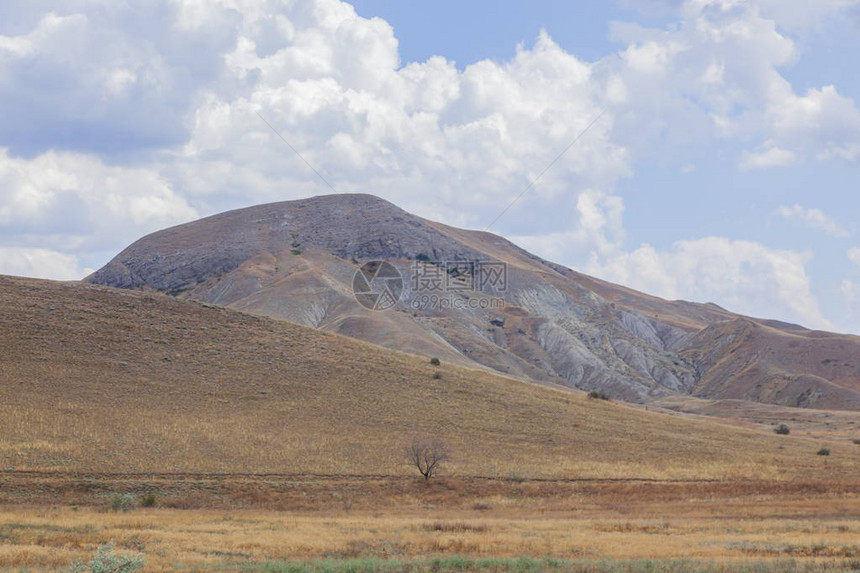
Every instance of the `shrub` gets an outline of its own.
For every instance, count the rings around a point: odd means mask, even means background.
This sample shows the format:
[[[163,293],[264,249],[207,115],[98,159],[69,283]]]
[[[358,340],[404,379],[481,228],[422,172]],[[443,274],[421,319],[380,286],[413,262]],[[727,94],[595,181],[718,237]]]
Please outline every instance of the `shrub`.
[[[142,555],[137,557],[119,555],[114,552],[114,545],[112,542],[98,548],[94,557],[89,563],[85,563],[78,561],[73,564],[71,568],[72,573],[130,573],[141,569],[144,565],[145,561]]]
[[[596,391],[592,391],[588,393],[588,398],[592,399],[609,400],[610,400],[609,396],[604,393]]]
[[[434,366],[440,366],[441,363],[440,362],[439,358],[435,357],[434,357],[430,359],[430,364]]]
[[[853,443],[859,445],[860,445],[860,439],[853,439]]]
[[[779,426],[773,430],[776,434],[781,435],[788,435],[790,434],[790,430],[789,426],[783,423],[784,424],[779,424]]]
[[[423,262],[428,262],[430,261],[430,257],[424,253],[420,253],[414,258],[418,261]]]
[[[126,512],[135,508],[135,497],[131,494],[115,494],[112,499],[110,508],[114,511],[119,511]]]
[[[825,456],[829,456],[830,454],[830,450],[827,448],[821,448],[817,453],[817,455]]]
[[[435,380],[441,379],[442,377],[441,373],[437,371],[436,373],[435,371],[432,377]]]
[[[298,249],[291,249],[291,254],[297,256],[302,254],[302,251]]]
[[[147,493],[142,497],[140,505],[143,507],[154,507],[156,504],[156,498],[155,494],[151,493]]]

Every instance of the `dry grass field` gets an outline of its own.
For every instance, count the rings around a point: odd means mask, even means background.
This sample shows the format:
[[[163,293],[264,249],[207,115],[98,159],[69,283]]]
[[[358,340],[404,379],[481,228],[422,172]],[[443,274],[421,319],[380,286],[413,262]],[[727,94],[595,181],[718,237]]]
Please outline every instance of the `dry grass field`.
[[[652,408],[661,408],[668,413],[691,416],[705,416],[740,427],[757,428],[771,431],[781,424],[789,426],[792,435],[824,440],[851,443],[860,446],[860,412],[849,411],[796,408],[739,400],[704,400],[684,395],[664,398],[653,404]]]
[[[0,508],[0,569],[60,570],[76,559],[86,560],[101,544],[113,542],[120,553],[145,555],[148,571],[199,570],[288,570],[297,563],[329,560],[318,565],[320,570],[377,570],[392,562],[402,564],[431,563],[433,559],[450,559],[451,570],[478,570],[476,559],[491,559],[489,570],[523,570],[519,557],[552,558],[566,565],[562,570],[607,571],[696,571],[718,566],[727,571],[812,571],[860,569],[860,487],[835,484],[711,483],[508,482],[449,478],[427,483],[402,478],[241,481],[215,489],[203,481],[188,485],[188,491],[196,491],[189,500],[158,490],[157,507],[110,512],[108,495],[80,498],[83,504],[5,505]],[[172,509],[177,504],[207,508]],[[115,491],[135,486],[128,481]]]
[[[146,570],[289,571],[461,570],[668,571],[848,571],[860,569],[860,447],[834,434],[776,436],[768,427],[736,427],[697,416],[668,415],[446,364],[434,368],[428,360],[303,327],[164,296],[81,285],[0,277],[0,571],[65,571],[73,560],[90,558],[98,546],[114,541],[118,552],[145,554]],[[402,459],[403,446],[417,433],[444,438],[452,457],[437,478],[424,483]],[[156,506],[115,512],[110,507],[124,496],[137,505],[151,493]]]

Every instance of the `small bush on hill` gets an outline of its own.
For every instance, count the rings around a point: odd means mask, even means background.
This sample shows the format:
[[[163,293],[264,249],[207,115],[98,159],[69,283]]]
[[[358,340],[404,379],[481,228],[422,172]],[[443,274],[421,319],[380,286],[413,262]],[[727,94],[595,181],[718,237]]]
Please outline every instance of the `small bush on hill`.
[[[440,365],[440,361],[439,358],[435,357],[434,357],[430,359],[430,364],[434,366],[438,366]]]
[[[154,507],[156,504],[156,498],[155,494],[151,493],[147,493],[142,497],[140,505],[143,507]]]
[[[142,555],[137,557],[119,555],[114,552],[114,543],[109,543],[98,548],[95,556],[89,563],[85,563],[78,561],[73,564],[71,568],[72,573],[131,573],[144,567],[145,561]]]
[[[788,435],[790,434],[790,430],[789,426],[783,423],[784,424],[779,424],[779,426],[773,430],[776,434],[781,435]]]
[[[127,512],[135,508],[135,497],[131,494],[115,494],[112,499],[110,508],[114,511],[118,511]]]
[[[829,456],[830,454],[830,450],[827,448],[821,448],[817,453],[817,455],[825,456]]]
[[[592,391],[588,393],[588,398],[592,399],[609,400],[610,400],[609,396],[604,393],[596,391]]]

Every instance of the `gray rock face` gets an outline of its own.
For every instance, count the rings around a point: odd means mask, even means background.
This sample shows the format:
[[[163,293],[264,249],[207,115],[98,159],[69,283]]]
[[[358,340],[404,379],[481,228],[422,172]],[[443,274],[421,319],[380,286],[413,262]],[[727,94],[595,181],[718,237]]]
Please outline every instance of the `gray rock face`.
[[[397,349],[493,369],[510,375],[600,392],[625,400],[641,402],[673,394],[751,399],[790,405],[860,409],[860,339],[809,331],[799,326],[739,317],[715,305],[665,301],[604,282],[543,260],[494,235],[451,228],[416,217],[379,198],[368,195],[333,195],[240,209],[157,232],[135,242],[87,280],[94,283],[127,289],[152,289],[337,332]],[[438,261],[489,261],[505,263],[507,283],[502,287],[440,293],[460,306],[426,308],[410,305],[418,294],[408,277],[415,259]],[[361,262],[386,259],[400,269],[406,280],[403,298],[393,310],[372,312],[357,304],[352,292],[352,279]],[[469,305],[479,299],[503,301],[502,308]]]
[[[647,318],[635,311],[621,311],[620,316],[620,324],[634,337],[655,348],[670,350],[682,344],[688,335],[684,330]]]
[[[327,251],[343,259],[413,259],[423,254],[433,260],[474,260],[481,254],[468,248],[440,232],[422,220],[388,203],[369,195],[331,195],[300,201],[269,204],[224,213],[154,233],[137,241],[89,278],[89,282],[122,288],[151,287],[164,292],[190,288],[211,278],[229,273],[244,262],[263,253],[278,253],[288,250],[303,250],[314,247]]]

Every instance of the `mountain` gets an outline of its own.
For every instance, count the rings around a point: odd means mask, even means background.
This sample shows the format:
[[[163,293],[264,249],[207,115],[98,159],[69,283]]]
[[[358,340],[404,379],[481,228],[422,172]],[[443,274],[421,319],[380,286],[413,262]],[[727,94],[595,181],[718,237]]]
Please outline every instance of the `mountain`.
[[[599,400],[445,362],[435,367],[426,359],[303,326],[158,294],[0,276],[0,463],[6,472],[144,473],[210,472],[252,474],[416,475],[401,453],[415,434],[443,438],[452,456],[442,473],[494,477],[705,479],[851,479],[857,475],[859,461],[853,444],[806,439],[644,411],[643,407]],[[824,443],[833,451],[825,466],[815,453]]]
[[[368,341],[386,347],[545,383],[598,391],[628,401],[645,402],[673,395],[758,401],[787,406],[860,410],[860,337],[826,333],[776,321],[740,316],[712,304],[668,301],[596,279],[537,257],[494,234],[454,228],[409,214],[391,203],[367,194],[325,196],[235,210],[157,232],[140,239],[87,279],[91,283],[127,289],[151,290],[285,320]],[[377,276],[373,261],[386,261],[399,271],[401,278]],[[367,303],[379,304],[379,293],[399,300],[390,310],[368,310]],[[367,291],[369,298],[355,297],[355,291]]]

